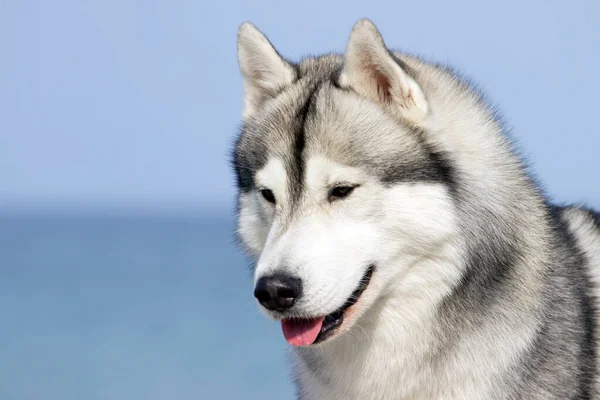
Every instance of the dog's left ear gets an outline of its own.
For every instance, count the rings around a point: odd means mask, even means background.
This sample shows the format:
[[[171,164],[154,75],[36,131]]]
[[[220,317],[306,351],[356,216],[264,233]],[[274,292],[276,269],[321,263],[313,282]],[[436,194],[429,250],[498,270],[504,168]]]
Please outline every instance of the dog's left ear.
[[[367,19],[362,19],[354,25],[344,57],[344,65],[339,80],[341,86],[350,87],[360,95],[391,109],[406,118],[416,123],[423,122],[429,111],[429,106],[424,94],[419,86],[401,67],[388,50],[380,33],[373,23]]]
[[[238,29],[238,60],[244,86],[244,118],[254,113],[266,100],[275,96],[280,89],[292,83],[296,77],[296,72],[293,66],[281,57],[266,37],[251,23],[244,23]]]

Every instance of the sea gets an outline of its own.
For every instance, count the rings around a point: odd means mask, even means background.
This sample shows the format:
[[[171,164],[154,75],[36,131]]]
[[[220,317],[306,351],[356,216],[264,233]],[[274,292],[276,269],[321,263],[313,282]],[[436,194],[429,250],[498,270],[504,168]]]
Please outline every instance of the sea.
[[[232,217],[226,213],[162,215],[72,215],[36,213],[0,216],[0,400],[110,400],[295,399],[295,393],[286,360],[289,350],[278,325],[260,313],[252,295],[252,280],[248,261],[234,243]]]

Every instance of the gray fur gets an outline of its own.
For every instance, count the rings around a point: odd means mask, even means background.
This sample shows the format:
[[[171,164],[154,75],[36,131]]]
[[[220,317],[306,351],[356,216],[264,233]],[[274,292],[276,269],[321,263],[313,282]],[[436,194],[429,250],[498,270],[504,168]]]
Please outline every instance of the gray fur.
[[[339,164],[360,169],[377,178],[384,187],[419,184],[443,186],[449,195],[458,226],[451,242],[459,251],[461,276],[435,305],[434,317],[420,321],[398,321],[421,333],[412,347],[404,350],[412,370],[395,375],[396,385],[406,384],[397,398],[576,399],[599,399],[597,348],[598,305],[596,284],[600,282],[600,219],[597,214],[579,207],[562,208],[550,205],[507,139],[496,113],[475,89],[447,68],[405,54],[393,53],[396,62],[422,88],[436,121],[421,124],[390,109],[369,100],[363,102],[366,111],[344,109],[343,96],[360,97],[364,95],[339,81],[345,64],[342,54],[307,58],[292,66],[295,72],[294,81],[263,100],[256,111],[246,116],[234,153],[234,164],[240,195],[255,196],[255,175],[273,156],[284,160],[290,197],[279,213],[281,233],[303,217],[308,203],[304,185],[307,159],[319,154]],[[366,370],[360,375],[360,364],[384,370],[394,363],[394,350],[380,349],[378,321],[392,314],[384,297],[377,300],[359,320],[362,332],[356,328],[329,343],[293,350],[299,399],[356,399],[388,399],[387,381],[372,389],[369,382],[354,382],[356,376],[376,380],[377,371]],[[261,228],[269,232],[270,217],[257,217]],[[401,340],[413,338],[410,333],[399,333],[397,346],[402,349]],[[374,126],[372,114],[378,112],[378,123]]]

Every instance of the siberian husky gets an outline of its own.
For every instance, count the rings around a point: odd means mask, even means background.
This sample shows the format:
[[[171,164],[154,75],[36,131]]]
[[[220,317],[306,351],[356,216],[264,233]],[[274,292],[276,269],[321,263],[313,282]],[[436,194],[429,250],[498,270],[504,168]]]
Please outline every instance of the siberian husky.
[[[238,29],[238,56],[244,91],[243,126],[232,155],[238,188],[238,237],[255,261],[255,296],[265,314],[281,323],[283,334],[292,347],[293,372],[300,400],[469,399],[599,399],[597,347],[598,315],[596,284],[600,275],[600,215],[582,207],[551,206],[507,138],[497,114],[472,86],[447,67],[389,50],[376,27],[367,19],[354,25],[344,55],[330,54],[293,63],[282,58],[263,34],[247,22]]]

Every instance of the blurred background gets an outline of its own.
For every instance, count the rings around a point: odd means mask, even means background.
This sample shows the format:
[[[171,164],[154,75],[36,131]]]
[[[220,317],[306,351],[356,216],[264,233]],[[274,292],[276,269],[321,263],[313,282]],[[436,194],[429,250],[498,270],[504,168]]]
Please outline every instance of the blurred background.
[[[239,24],[249,19],[267,34],[282,54],[295,61],[305,54],[343,50],[353,23],[361,17],[372,17],[389,45],[452,64],[476,80],[502,111],[525,155],[554,200],[561,202],[583,201],[600,208],[598,104],[600,60],[599,1],[417,1],[411,2],[355,1],[331,2],[308,0],[293,3],[272,1],[112,0],[0,0],[0,398],[4,400],[157,399],[294,399],[294,392],[285,362],[287,348],[278,325],[260,315],[252,297],[252,283],[246,261],[232,242],[234,186],[227,158],[239,124],[242,90],[236,62],[236,31]]]

